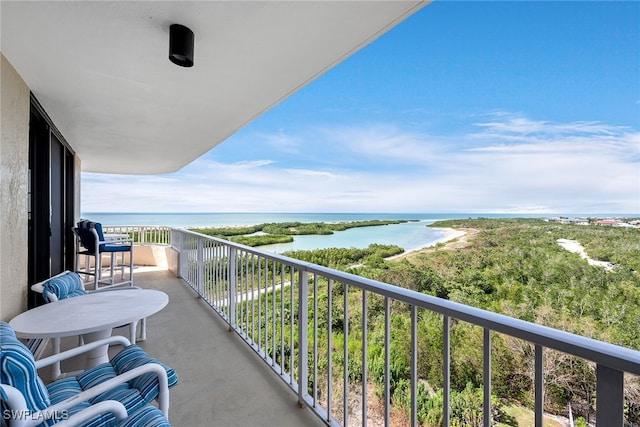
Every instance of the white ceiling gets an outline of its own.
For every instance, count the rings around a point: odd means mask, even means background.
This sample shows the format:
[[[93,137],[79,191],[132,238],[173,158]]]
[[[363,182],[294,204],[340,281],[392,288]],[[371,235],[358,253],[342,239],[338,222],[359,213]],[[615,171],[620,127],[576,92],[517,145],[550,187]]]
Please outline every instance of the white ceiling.
[[[296,91],[428,3],[420,0],[360,1],[31,1],[1,1],[1,51],[20,74],[82,161],[82,170],[96,172],[150,174],[175,171],[207,152],[256,117]],[[180,68],[168,60],[168,30],[171,23],[186,25],[195,33],[194,68]]]

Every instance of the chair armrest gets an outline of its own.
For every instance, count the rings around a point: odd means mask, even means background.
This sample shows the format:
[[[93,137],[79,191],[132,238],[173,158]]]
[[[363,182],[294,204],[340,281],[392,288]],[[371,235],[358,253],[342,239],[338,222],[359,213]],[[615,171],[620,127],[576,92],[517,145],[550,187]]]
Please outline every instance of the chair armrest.
[[[106,244],[110,244],[128,246],[133,246],[134,240],[131,238],[125,238],[121,239],[105,240],[97,241],[98,245]]]
[[[127,417],[128,415],[126,408],[122,403],[114,400],[108,400],[106,401],[100,402],[93,404],[89,407],[82,410],[74,414],[70,417],[55,424],[58,427],[70,427],[81,426],[87,421],[94,417],[107,412],[111,412],[118,421]]]
[[[131,344],[129,340],[125,337],[117,335],[107,338],[86,344],[37,360],[35,362],[36,370],[53,364],[60,361],[68,359],[95,349],[105,345],[114,344],[119,344],[125,347]]]
[[[80,426],[86,421],[96,416],[106,412],[112,412],[117,420],[125,419],[128,415],[126,409],[122,403],[117,401],[111,400],[100,402],[82,410],[69,417],[66,409],[55,410],[53,406],[40,411],[32,412],[27,409],[26,402],[21,392],[17,389],[8,385],[0,384],[0,387],[8,399],[6,401],[9,413],[3,412],[2,417],[11,420],[10,426],[15,427],[28,427],[40,425],[43,420],[54,418],[65,418],[56,424],[56,426],[65,427]]]

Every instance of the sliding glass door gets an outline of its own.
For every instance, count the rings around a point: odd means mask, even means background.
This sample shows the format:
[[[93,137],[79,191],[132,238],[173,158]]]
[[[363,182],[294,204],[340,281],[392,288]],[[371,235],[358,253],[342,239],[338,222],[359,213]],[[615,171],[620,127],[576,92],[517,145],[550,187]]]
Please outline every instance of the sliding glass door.
[[[36,99],[32,95],[30,122],[29,171],[29,261],[28,286],[67,269],[73,269],[74,257],[74,242],[71,228],[74,222],[74,154],[62,136],[57,130]],[[29,308],[40,304],[32,292],[29,292]]]

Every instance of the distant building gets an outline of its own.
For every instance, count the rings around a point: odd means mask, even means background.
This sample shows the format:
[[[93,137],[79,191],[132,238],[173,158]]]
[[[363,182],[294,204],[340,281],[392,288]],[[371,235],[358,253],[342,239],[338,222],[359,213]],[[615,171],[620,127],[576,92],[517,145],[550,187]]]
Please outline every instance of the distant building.
[[[596,221],[596,225],[607,226],[616,226],[618,225],[620,221],[613,219],[604,219]]]
[[[562,224],[586,225],[589,225],[589,220],[586,218],[577,218],[559,217],[556,217],[548,219],[549,222],[554,222]]]
[[[554,217],[550,218],[546,218],[545,221],[563,224],[584,225],[594,225],[618,227],[629,228],[640,228],[640,219],[618,219],[608,218],[602,219],[577,217],[573,218],[565,217]]]

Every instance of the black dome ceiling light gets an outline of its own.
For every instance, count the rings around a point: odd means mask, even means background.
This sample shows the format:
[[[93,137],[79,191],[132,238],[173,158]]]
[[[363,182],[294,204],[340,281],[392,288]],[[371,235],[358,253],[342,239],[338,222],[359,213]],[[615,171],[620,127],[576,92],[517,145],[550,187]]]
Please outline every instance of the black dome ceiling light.
[[[177,65],[184,67],[192,67],[194,63],[193,61],[194,47],[194,34],[188,27],[178,24],[173,24],[170,26],[169,57],[170,61]]]

